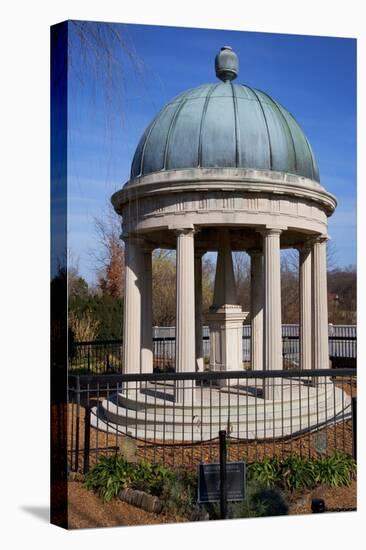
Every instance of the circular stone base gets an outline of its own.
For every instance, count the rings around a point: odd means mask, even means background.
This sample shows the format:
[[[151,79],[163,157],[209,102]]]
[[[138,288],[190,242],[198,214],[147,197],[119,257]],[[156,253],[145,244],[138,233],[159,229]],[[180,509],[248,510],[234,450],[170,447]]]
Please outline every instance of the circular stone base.
[[[328,379],[317,386],[307,385],[303,382],[283,379],[276,393],[280,398],[273,401],[263,398],[263,380],[250,380],[250,384],[243,380],[243,385],[231,386],[220,388],[213,386],[190,386],[187,390],[184,404],[174,402],[174,386],[173,382],[140,385],[122,393],[114,394],[92,409],[91,423],[94,427],[112,434],[126,435],[145,440],[154,440],[168,443],[186,441],[204,441],[217,437],[220,430],[226,430],[230,436],[246,440],[281,438],[296,435],[344,420],[351,418],[351,399]]]

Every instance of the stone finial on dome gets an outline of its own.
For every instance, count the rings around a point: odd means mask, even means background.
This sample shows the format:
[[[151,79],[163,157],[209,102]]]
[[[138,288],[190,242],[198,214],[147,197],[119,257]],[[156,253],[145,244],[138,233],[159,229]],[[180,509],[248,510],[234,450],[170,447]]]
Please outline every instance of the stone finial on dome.
[[[230,46],[223,46],[215,58],[215,66],[216,76],[220,79],[225,82],[234,80],[238,76],[239,70],[239,61],[237,56]]]

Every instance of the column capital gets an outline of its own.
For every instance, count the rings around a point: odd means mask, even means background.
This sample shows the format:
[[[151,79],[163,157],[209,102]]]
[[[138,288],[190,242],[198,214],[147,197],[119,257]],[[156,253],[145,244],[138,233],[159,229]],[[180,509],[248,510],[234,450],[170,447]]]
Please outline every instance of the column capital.
[[[312,241],[311,239],[307,239],[301,243],[298,244],[294,247],[299,251],[300,255],[302,253],[306,253],[311,252],[312,245]]]
[[[194,227],[193,225],[188,225],[190,226],[169,226],[168,229],[172,231],[178,236],[184,234],[194,234],[198,232],[199,230]]]
[[[264,227],[266,228],[258,229],[257,232],[259,233],[264,236],[270,235],[268,236],[280,235],[283,231],[287,229],[286,227]]]
[[[193,235],[197,232],[193,229],[189,228],[176,228],[178,229],[174,229],[174,234],[175,232],[176,236],[185,235]]]
[[[315,244],[321,244],[330,240],[330,237],[328,235],[324,234],[321,234],[317,235],[312,235],[307,241],[307,242],[310,247],[314,245]]]

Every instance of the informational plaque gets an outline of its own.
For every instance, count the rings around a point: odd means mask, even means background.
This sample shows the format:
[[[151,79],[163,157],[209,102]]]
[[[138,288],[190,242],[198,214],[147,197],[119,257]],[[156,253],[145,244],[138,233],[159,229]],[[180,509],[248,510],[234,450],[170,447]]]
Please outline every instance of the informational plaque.
[[[198,467],[198,503],[211,503],[220,501],[220,464],[200,464]],[[228,462],[226,466],[227,500],[230,501],[240,501],[245,498],[246,478],[246,464],[243,462]]]

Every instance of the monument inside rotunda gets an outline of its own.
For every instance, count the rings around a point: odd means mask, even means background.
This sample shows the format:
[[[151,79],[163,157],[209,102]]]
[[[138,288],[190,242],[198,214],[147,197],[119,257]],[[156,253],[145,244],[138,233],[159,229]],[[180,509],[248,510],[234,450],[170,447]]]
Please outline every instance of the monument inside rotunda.
[[[94,422],[122,434],[124,425],[134,437],[149,436],[172,425],[174,415],[178,414],[180,428],[175,429],[175,439],[197,439],[208,436],[226,426],[234,392],[236,412],[230,416],[237,419],[236,434],[245,438],[285,436],[313,426],[320,421],[328,422],[327,410],[339,413],[349,406],[348,399],[339,389],[326,384],[320,388],[305,386],[300,378],[297,383],[298,407],[294,417],[285,392],[294,392],[294,382],[275,385],[273,378],[255,382],[257,392],[249,392],[234,375],[243,369],[242,344],[243,323],[249,317],[251,325],[251,370],[256,371],[282,371],[281,294],[280,249],[299,249],[300,307],[300,369],[323,369],[329,367],[326,263],[327,219],[336,208],[336,199],[321,185],[315,157],[305,134],[293,116],[279,103],[265,92],[234,82],[239,72],[238,57],[228,45],[216,55],[215,66],[218,82],[189,89],[168,102],[147,127],[137,147],[132,163],[130,180],[112,198],[113,207],[122,218],[125,249],[125,265],[123,353],[123,373],[153,373],[152,308],[152,253],[155,248],[176,249],[176,340],[175,371],[187,375],[204,369],[202,326],[207,322],[210,333],[209,370],[224,373],[213,392],[206,387],[182,380],[156,389],[153,385],[134,386],[132,393],[127,390],[105,401],[95,412]],[[246,251],[251,259],[251,312],[244,312],[237,300],[232,251]],[[218,252],[212,307],[204,320],[202,313],[202,255],[207,252]],[[164,419],[154,417],[146,428],[146,409],[160,403],[164,403]],[[325,405],[315,412],[309,412],[309,402],[320,397]],[[292,420],[281,424],[281,434],[277,433],[276,417],[281,406],[281,416]],[[255,408],[256,419],[240,425],[241,414],[250,418]],[[212,399],[221,412],[212,421]],[[310,398],[302,411],[301,395]],[[199,431],[192,429],[198,417]]]

